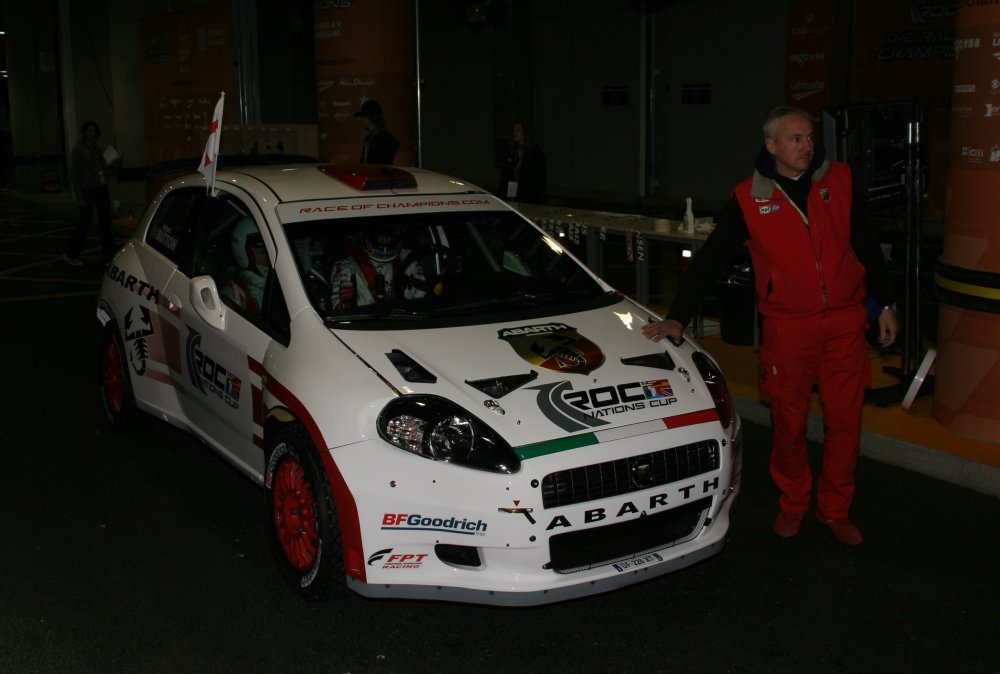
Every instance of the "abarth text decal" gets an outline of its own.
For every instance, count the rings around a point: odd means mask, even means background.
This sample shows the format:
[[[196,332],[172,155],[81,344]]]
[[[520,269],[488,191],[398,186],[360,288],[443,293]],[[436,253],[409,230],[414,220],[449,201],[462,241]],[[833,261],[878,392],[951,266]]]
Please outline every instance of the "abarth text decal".
[[[636,516],[644,516],[650,511],[672,508],[679,495],[682,502],[701,497],[716,492],[719,488],[719,477],[708,480],[703,480],[699,491],[692,495],[692,491],[696,490],[699,485],[695,484],[686,485],[675,489],[668,504],[668,493],[652,494],[645,502],[626,501],[616,508],[605,508],[601,507],[584,510],[581,517],[559,514],[554,516],[546,528],[547,531],[559,528],[571,528],[583,524],[592,524],[603,521],[611,517],[618,519],[625,517],[631,519]]]
[[[125,270],[112,265],[107,273],[107,277],[118,284],[127,291],[132,292],[155,305],[159,301],[160,291],[145,281],[140,279],[132,274],[128,274]]]

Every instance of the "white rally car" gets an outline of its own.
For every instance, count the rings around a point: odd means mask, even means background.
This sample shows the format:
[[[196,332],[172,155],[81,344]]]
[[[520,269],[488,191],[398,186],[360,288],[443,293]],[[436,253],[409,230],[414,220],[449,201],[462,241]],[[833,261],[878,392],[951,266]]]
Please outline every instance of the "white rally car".
[[[695,343],[651,343],[639,333],[652,314],[601,281],[551,236],[490,193],[450,177],[418,169],[300,164],[220,170],[214,197],[198,174],[168,182],[106,272],[96,313],[101,326],[100,383],[103,403],[112,424],[123,431],[154,416],[190,431],[264,488],[269,506],[268,528],[279,566],[305,598],[322,599],[351,590],[370,597],[403,597],[511,605],[541,604],[607,591],[693,564],[722,549],[740,484],[741,427],[717,364]]]

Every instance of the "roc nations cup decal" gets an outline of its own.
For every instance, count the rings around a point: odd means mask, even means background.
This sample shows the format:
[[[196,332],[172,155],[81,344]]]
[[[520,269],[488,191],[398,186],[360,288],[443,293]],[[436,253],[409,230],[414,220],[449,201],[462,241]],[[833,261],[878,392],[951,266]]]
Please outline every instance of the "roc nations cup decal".
[[[598,346],[578,333],[575,328],[563,323],[550,323],[546,324],[503,329],[498,331],[498,337],[508,342],[518,355],[533,365],[562,373],[570,373],[587,374],[601,366],[606,358]]]
[[[665,407],[678,402],[668,379],[662,379],[596,387],[575,391],[568,380],[526,388],[537,391],[537,404],[540,411],[552,422],[567,432],[574,432],[599,427],[609,423],[604,417],[658,407]]]
[[[242,383],[241,379],[230,372],[201,349],[201,334],[190,328],[186,348],[187,366],[190,380],[196,389],[205,395],[214,396],[233,409],[239,409],[239,400]]]

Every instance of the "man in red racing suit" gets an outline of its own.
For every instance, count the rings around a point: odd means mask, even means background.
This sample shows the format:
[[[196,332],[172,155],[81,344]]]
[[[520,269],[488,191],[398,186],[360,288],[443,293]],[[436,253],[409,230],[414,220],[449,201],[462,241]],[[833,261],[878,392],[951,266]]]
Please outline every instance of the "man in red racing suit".
[[[869,314],[862,302],[873,296],[882,308],[878,317],[880,345],[893,344],[899,329],[883,256],[866,225],[862,206],[852,200],[852,179],[849,165],[827,161],[814,146],[812,121],[803,110],[785,107],[773,110],[764,126],[764,146],[757,158],[755,174],[735,187],[714,231],[696,255],[665,320],[643,326],[643,334],[654,341],[667,337],[679,344],[686,325],[716,275],[745,242],[752,258],[759,311],[764,315],[763,340],[759,355],[761,392],[771,398],[772,430],[771,475],[781,494],[774,530],[780,537],[795,537],[810,503],[813,482],[806,449],[806,430],[813,382],[818,379],[825,421],[823,461],[817,487],[817,517],[843,544],[861,544],[863,535],[848,517],[854,493],[864,391],[871,377],[865,333]]]

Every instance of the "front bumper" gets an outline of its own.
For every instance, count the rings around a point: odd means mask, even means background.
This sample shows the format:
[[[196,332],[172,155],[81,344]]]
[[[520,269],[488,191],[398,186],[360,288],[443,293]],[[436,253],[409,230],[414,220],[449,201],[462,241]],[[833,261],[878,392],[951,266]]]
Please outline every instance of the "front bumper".
[[[361,560],[361,571],[348,565],[348,587],[364,596],[427,599],[513,606],[539,605],[605,592],[678,570],[718,553],[724,545],[731,514],[738,493],[742,459],[742,441],[738,421],[727,435],[717,423],[637,436],[526,460],[517,475],[499,475],[439,464],[372,441],[333,454],[355,498],[361,534],[360,550],[348,551],[347,559]],[[719,446],[717,467],[643,489],[631,488],[620,480],[608,479],[607,484],[625,484],[619,494],[593,489],[581,501],[558,505],[543,491],[555,473],[625,461],[708,441]],[[361,477],[364,456],[370,462],[374,454],[380,455],[381,482]],[[368,490],[356,489],[358,484],[372,485]]]

